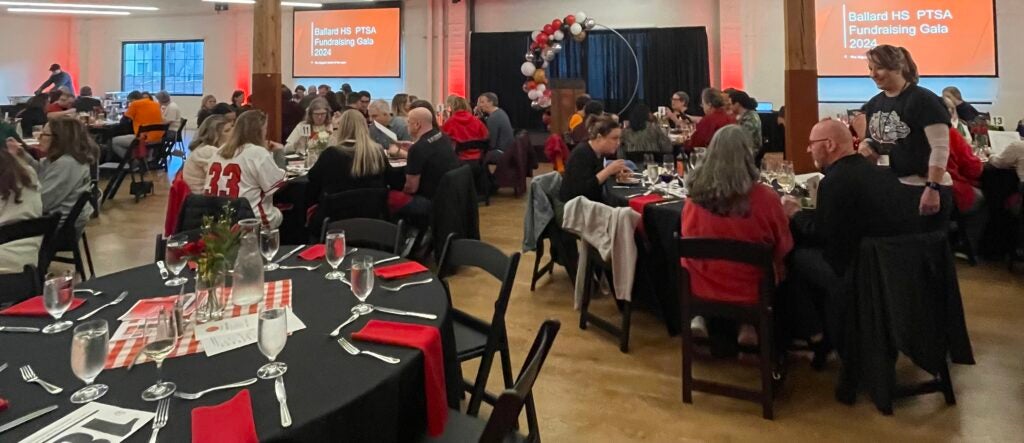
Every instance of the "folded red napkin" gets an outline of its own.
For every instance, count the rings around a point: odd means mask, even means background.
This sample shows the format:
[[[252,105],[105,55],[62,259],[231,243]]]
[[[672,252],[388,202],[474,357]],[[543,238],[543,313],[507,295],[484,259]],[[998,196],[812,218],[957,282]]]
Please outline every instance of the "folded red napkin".
[[[9,403],[6,399],[2,398],[0,398],[0,412],[2,412],[8,408],[9,407]]]
[[[406,277],[415,274],[427,271],[429,269],[417,262],[412,261],[376,268],[375,269],[375,276],[386,279],[394,279]]]
[[[321,244],[317,244],[310,247],[298,254],[299,258],[306,261],[314,261],[319,260],[325,257],[326,251],[325,245]]]
[[[50,315],[45,309],[42,296],[36,296],[8,308],[0,312],[0,315],[17,316],[49,317]],[[76,309],[86,302],[80,298],[74,298],[68,310],[69,311]]]
[[[424,357],[424,377],[428,435],[434,438],[443,434],[448,414],[444,361],[439,330],[434,327],[417,324],[371,320],[358,332],[352,334],[352,338],[359,340],[421,349]]]
[[[194,408],[191,413],[192,425],[192,443],[253,443],[259,441],[255,428],[249,390],[244,389],[231,399],[218,405]]]
[[[646,205],[651,203],[655,203],[664,200],[662,196],[658,194],[648,194],[650,195],[636,197],[629,200],[629,206],[635,211],[642,215],[643,215],[643,210]]]

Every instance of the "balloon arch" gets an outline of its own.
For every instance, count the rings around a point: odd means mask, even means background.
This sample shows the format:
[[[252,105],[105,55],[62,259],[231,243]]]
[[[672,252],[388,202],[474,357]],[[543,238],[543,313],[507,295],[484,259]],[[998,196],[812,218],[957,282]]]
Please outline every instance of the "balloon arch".
[[[570,37],[577,42],[583,42],[587,37],[587,32],[597,27],[608,30],[620,38],[626,45],[633,57],[635,62],[637,82],[634,86],[632,94],[623,109],[627,109],[632,103],[638,92],[640,71],[638,58],[635,51],[626,39],[616,30],[604,25],[598,24],[593,18],[588,17],[583,11],[560,19],[556,19],[531,34],[531,42],[524,62],[521,66],[521,73],[529,79],[523,85],[523,89],[531,101],[532,107],[537,110],[550,108],[552,102],[551,98],[552,92],[548,87],[546,72],[550,62],[554,60],[555,56],[562,51],[564,42]]]

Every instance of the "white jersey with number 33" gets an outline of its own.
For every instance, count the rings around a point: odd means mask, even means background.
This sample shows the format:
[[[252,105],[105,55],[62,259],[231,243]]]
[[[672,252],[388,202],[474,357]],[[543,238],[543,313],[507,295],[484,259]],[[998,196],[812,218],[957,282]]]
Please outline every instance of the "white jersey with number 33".
[[[244,198],[249,201],[253,211],[261,220],[263,224],[276,229],[282,222],[282,214],[272,203],[272,193],[284,183],[285,172],[276,165],[271,154],[266,148],[252,144],[246,144],[230,159],[223,158],[218,151],[210,160],[204,191],[204,195],[233,198]]]

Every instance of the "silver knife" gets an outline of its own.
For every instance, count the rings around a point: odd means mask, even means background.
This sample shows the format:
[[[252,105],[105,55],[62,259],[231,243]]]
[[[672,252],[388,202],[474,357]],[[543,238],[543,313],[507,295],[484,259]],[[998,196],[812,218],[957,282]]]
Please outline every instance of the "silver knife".
[[[395,315],[410,316],[433,320],[437,319],[437,315],[431,314],[421,313],[405,311],[394,309],[375,306],[374,305],[373,309],[380,312],[387,313]]]
[[[4,364],[0,365],[0,372],[4,371],[8,366],[8,364],[6,363],[2,363]]]
[[[119,296],[112,301],[103,305],[84,315],[78,318],[78,321],[83,321],[95,314],[101,310],[107,307],[115,305],[119,303],[124,300],[128,294],[128,291],[123,291]],[[184,288],[185,284],[181,286]]]
[[[30,327],[6,326],[0,326],[0,332],[10,332],[31,333],[35,333],[40,332],[40,328]]]
[[[280,405],[280,410],[281,426],[286,428],[291,426],[292,421],[287,404],[287,396],[284,383],[283,376],[280,376],[275,379],[275,393]]]
[[[158,267],[161,278],[165,280],[169,278],[169,273],[164,263],[165,262],[161,260],[156,262],[156,264]]]
[[[52,405],[36,411],[35,411],[1,426],[0,427],[0,434],[24,423],[39,417],[55,410],[58,409],[58,405]]]
[[[294,254],[298,251],[306,247],[306,245],[300,245],[278,259],[272,263],[279,264]]]

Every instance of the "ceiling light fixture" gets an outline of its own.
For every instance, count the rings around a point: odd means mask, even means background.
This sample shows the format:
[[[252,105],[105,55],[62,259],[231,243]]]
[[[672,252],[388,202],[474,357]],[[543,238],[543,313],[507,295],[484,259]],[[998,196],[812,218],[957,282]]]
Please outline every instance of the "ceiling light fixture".
[[[320,8],[324,5],[322,3],[300,2],[282,1],[281,4],[283,6],[300,7],[309,8]],[[255,4],[257,0],[201,0],[205,2],[220,3],[249,4]]]
[[[150,6],[131,6],[109,5],[80,4],[58,3],[27,2],[9,1],[0,1],[0,5],[5,6],[28,7],[57,8],[82,9],[103,10],[120,10],[153,11],[159,10],[159,8]]]
[[[92,15],[116,15],[120,16],[129,15],[132,13],[125,11],[113,11],[74,9],[32,8],[8,8],[6,11],[16,13],[52,13],[69,14]]]

